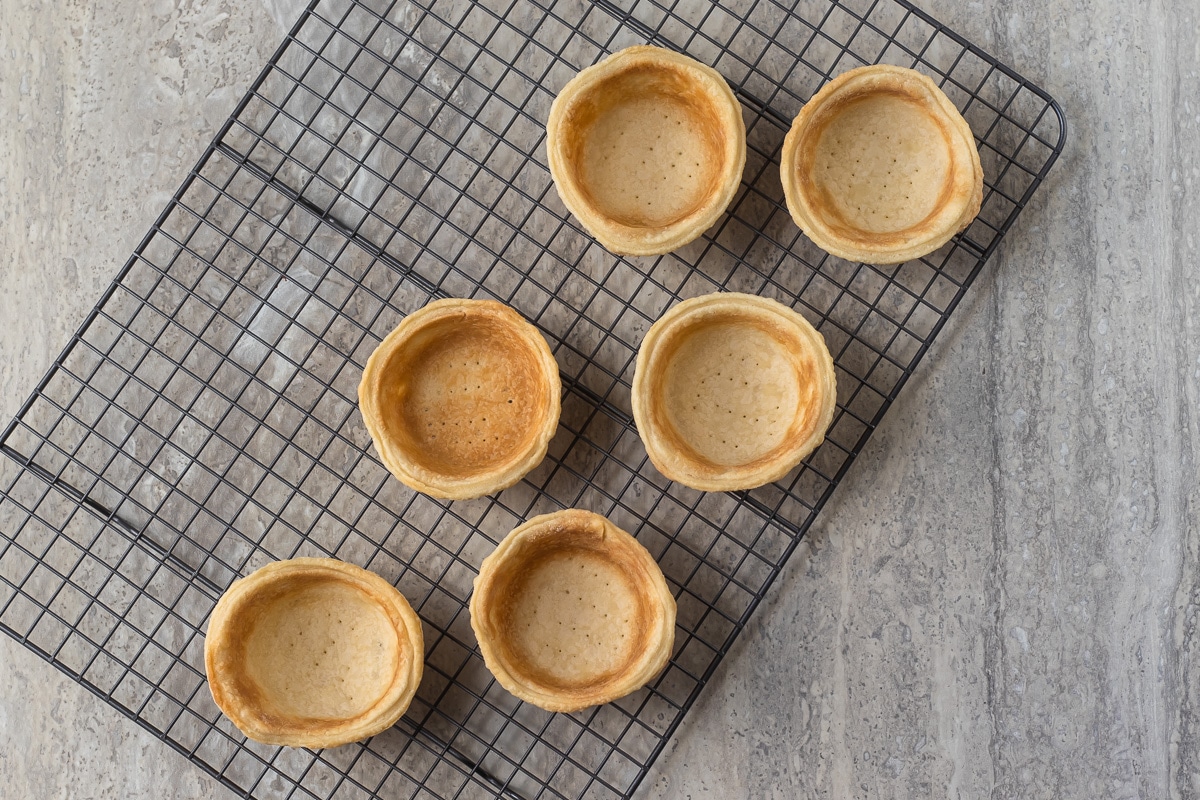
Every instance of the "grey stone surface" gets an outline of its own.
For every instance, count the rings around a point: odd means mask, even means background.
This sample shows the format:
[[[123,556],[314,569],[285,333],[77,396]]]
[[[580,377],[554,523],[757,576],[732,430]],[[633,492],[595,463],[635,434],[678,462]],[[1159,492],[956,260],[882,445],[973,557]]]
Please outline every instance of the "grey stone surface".
[[[884,422],[650,776],[641,796],[688,798],[892,797],[1200,798],[1200,674],[1196,669],[1200,502],[1196,455],[1200,437],[1200,290],[1194,276],[1200,169],[1199,12],[1191,0],[1130,6],[1117,0],[1018,0],[929,6],[941,19],[1040,82],[1064,104],[1072,133],[1064,156]],[[288,2],[35,3],[0,0],[0,331],[0,418],[10,418],[132,249],[274,47],[299,6]],[[5,636],[0,641],[0,797],[228,797],[228,791]]]

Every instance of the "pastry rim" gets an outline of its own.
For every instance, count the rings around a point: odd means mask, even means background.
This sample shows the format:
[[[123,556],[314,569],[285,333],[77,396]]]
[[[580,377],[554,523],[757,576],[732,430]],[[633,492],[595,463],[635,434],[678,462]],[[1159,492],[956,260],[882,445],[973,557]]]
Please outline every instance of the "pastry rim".
[[[913,69],[880,64],[856,68],[840,75],[823,86],[800,110],[786,136],[781,154],[780,173],[786,204],[794,221],[806,236],[828,253],[847,260],[877,264],[900,263],[927,255],[942,246],[974,220],[982,206],[983,174],[978,151],[970,126],[944,92],[927,76]],[[805,137],[811,124],[821,122],[825,110],[836,113],[836,104],[877,93],[901,94],[917,103],[943,130],[953,162],[951,171],[943,185],[949,194],[933,212],[922,221],[907,229],[886,234],[873,234],[865,230],[860,238],[843,235],[827,224],[816,199],[800,178],[797,166],[803,144],[815,149],[819,138],[809,143]],[[896,239],[892,242],[872,243],[873,239]]]
[[[205,638],[205,672],[213,699],[219,709],[249,738],[266,744],[313,748],[335,747],[368,738],[392,727],[408,709],[422,679],[424,664],[423,633],[419,617],[399,590],[375,573],[336,559],[328,558],[299,557],[267,564],[233,583],[220,598],[211,614]],[[306,726],[292,726],[279,717],[264,716],[238,689],[239,676],[233,654],[240,631],[238,627],[239,616],[260,593],[284,581],[299,580],[337,580],[350,584],[383,609],[397,626],[397,641],[403,661],[391,684],[370,709],[354,717],[326,720]]]
[[[482,563],[475,581],[469,605],[471,625],[487,668],[504,688],[519,699],[553,712],[571,712],[614,701],[643,687],[661,673],[670,659],[674,645],[676,605],[660,566],[641,543],[602,515],[580,509],[567,509],[535,516],[511,531]],[[599,525],[603,542],[611,548],[620,548],[625,559],[635,559],[646,580],[630,582],[646,601],[649,614],[640,622],[649,626],[645,649],[627,662],[621,672],[594,688],[571,689],[549,686],[538,682],[509,661],[500,642],[503,638],[503,619],[496,616],[493,594],[503,587],[503,577],[520,564],[522,541],[557,527]]]
[[[702,491],[731,491],[755,488],[780,479],[798,465],[823,442],[836,410],[836,378],[834,364],[823,336],[799,313],[775,300],[738,292],[720,292],[689,299],[677,304],[652,325],[639,347],[631,393],[632,411],[638,431],[651,462],[668,479]],[[686,325],[695,317],[704,315],[725,319],[736,315],[771,320],[795,333],[815,357],[820,379],[820,405],[812,432],[807,438],[794,442],[787,448],[777,447],[775,455],[756,466],[709,466],[694,459],[674,443],[678,437],[656,408],[657,394],[654,376],[665,374],[662,346],[670,343],[681,325]]]
[[[410,488],[436,498],[454,500],[470,499],[495,493],[512,486],[541,463],[557,430],[561,409],[562,385],[557,363],[544,336],[518,312],[505,304],[491,300],[446,298],[433,301],[408,315],[385,337],[368,358],[358,388],[359,410],[377,453],[392,475]],[[528,347],[539,367],[545,406],[540,422],[531,428],[526,438],[526,446],[513,454],[507,461],[477,475],[464,477],[435,471],[426,467],[393,437],[388,435],[381,408],[381,384],[388,361],[418,333],[442,322],[453,315],[484,316],[500,322]]]
[[[546,143],[548,164],[553,181],[564,204],[593,237],[614,254],[635,256],[664,254],[691,242],[713,225],[729,205],[740,185],[746,161],[746,133],[740,105],[727,81],[714,69],[678,52],[655,46],[637,45],[625,48],[582,70],[566,84],[553,101],[547,123]],[[704,95],[718,112],[720,124],[730,149],[719,172],[717,189],[698,207],[685,217],[667,225],[650,227],[627,225],[616,221],[589,202],[576,182],[566,154],[564,132],[572,132],[566,122],[568,111],[576,100],[605,81],[626,71],[646,65],[685,74],[697,85],[706,88]]]

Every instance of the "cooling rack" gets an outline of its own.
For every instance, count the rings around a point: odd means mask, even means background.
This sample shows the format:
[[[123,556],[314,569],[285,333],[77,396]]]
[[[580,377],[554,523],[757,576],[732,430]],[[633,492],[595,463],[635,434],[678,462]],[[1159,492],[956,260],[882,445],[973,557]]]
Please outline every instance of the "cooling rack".
[[[240,794],[249,797],[623,798],[631,796],[835,487],[1063,147],[1063,115],[1047,93],[902,0],[739,0],[729,3],[547,0],[317,1],[306,11],[0,441],[0,627]],[[364,743],[322,751],[269,747],[247,741],[217,712],[204,682],[203,625],[228,583],[270,560],[327,554],[367,567],[396,584],[418,610],[425,627],[427,674],[411,709],[397,727]],[[703,238],[672,255],[621,259],[600,248],[564,210],[546,169],[542,129],[555,92],[579,70],[621,47],[648,42],[685,52],[724,73],[742,102],[749,136],[745,181],[728,212]],[[632,421],[629,396],[636,347],[648,326],[674,302],[721,289],[772,296],[805,314],[825,336],[837,365],[838,411],[825,444],[784,480],[751,492],[705,494],[668,482],[648,462]],[[506,532],[533,514],[573,506],[601,512],[635,535],[658,559],[679,602],[677,645],[670,665],[652,685],[616,703],[573,714],[551,714],[513,700],[486,673],[469,627],[466,605],[477,566]],[[516,307],[548,337],[564,378],[563,421],[545,462],[517,486],[489,498],[447,504],[413,493],[389,477],[374,454],[356,407],[356,386],[367,355],[404,314],[444,296],[495,298]],[[783,205],[777,157],[795,111],[833,74],[877,61],[916,67],[937,80],[976,133],[987,181],[981,214],[965,232],[926,258],[891,267],[860,265],[826,256],[798,233]]]

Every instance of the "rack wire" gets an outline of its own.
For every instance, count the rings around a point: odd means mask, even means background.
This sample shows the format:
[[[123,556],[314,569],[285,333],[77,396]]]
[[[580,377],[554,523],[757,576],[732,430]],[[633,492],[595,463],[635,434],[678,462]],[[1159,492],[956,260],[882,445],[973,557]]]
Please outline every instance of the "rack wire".
[[[632,795],[821,508],[1062,149],[1066,133],[1061,111],[1046,93],[903,0],[744,0],[719,6],[699,2],[539,0],[318,0],[309,7],[0,441],[0,627],[244,797],[626,798]],[[204,683],[203,628],[217,597],[236,578],[269,561],[301,555],[332,555],[381,573],[409,598],[425,625],[427,676],[402,723],[364,743],[322,751],[269,747],[245,740],[218,712]],[[745,181],[726,215],[702,239],[668,256],[617,258],[595,243],[565,211],[544,164],[543,125],[555,93],[579,70],[621,47],[648,42],[683,51],[723,72],[742,102],[749,136]],[[649,464],[631,418],[629,394],[636,347],[649,324],[680,299],[720,290],[746,291],[779,299],[815,322],[836,358],[839,409],[825,443],[799,468],[777,483],[748,492],[704,494],[669,482]],[[677,641],[671,664],[654,684],[618,702],[572,714],[551,714],[516,701],[490,679],[469,628],[466,605],[477,566],[506,532],[531,515],[565,507],[595,509],[634,534],[657,557],[679,602]],[[516,307],[548,337],[564,378],[562,423],[545,462],[518,485],[492,497],[446,504],[412,492],[391,478],[376,458],[356,407],[356,385],[368,354],[406,313],[444,296],[495,298]],[[976,133],[987,182],[982,211],[967,231],[927,258],[888,268],[828,257],[797,232],[783,203],[777,168],[782,140],[797,109],[830,77],[858,65],[883,62],[915,67],[936,79]]]

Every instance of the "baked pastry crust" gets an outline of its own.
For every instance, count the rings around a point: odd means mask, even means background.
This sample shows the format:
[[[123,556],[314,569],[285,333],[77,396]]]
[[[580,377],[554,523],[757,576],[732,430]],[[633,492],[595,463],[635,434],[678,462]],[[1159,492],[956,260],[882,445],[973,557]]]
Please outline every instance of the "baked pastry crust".
[[[821,443],[834,415],[836,396],[834,364],[822,336],[801,315],[774,300],[740,293],[717,293],[686,300],[672,308],[650,327],[639,349],[632,388],[632,407],[637,427],[652,463],[665,477],[701,491],[727,491],[753,488],[782,478]]]
[[[205,641],[205,667],[212,696],[218,707],[247,737],[266,744],[313,748],[332,747],[364,739],[392,727],[409,707],[423,674],[423,637],[420,620],[401,593],[379,576],[345,562],[324,558],[298,558],[269,564],[232,584],[213,609]]]
[[[841,258],[875,264],[898,263],[923,256],[939,248],[976,218],[982,201],[983,173],[973,135],[965,119],[934,82],[917,71],[884,64],[850,70],[826,84],[800,111],[786,137],[781,156],[781,179],[788,209],[799,228],[822,249]]]
[[[466,499],[494,493],[514,484],[540,463],[557,428],[561,404],[561,382],[557,365],[544,336],[509,306],[488,300],[445,299],[432,302],[407,317],[387,336],[368,359],[358,390],[361,414],[381,459],[396,478],[415,490],[444,499]]]
[[[741,181],[746,158],[745,128],[739,103],[720,73],[682,54],[652,46],[631,46],[584,70],[565,85],[552,104],[547,125],[548,168],[565,205],[598,241],[614,253],[630,255],[663,254],[689,243],[711,226],[729,205]]]
[[[568,712],[609,702],[636,691],[658,675],[668,662],[673,647],[676,605],[659,566],[642,544],[601,515],[575,508],[535,517],[512,531],[482,564],[470,602],[471,622],[486,664],[501,685],[518,698],[550,711]]]

